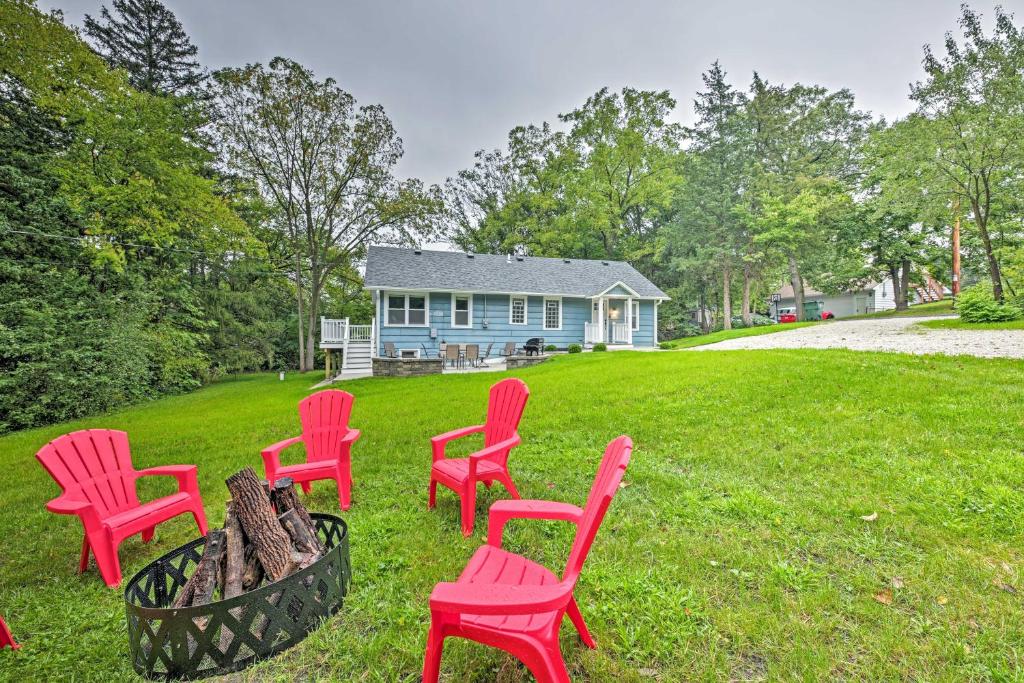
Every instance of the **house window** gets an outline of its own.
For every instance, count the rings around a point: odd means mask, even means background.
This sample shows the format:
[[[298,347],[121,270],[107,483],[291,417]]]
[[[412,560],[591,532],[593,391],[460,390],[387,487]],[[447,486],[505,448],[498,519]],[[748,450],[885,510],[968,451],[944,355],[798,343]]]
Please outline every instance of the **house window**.
[[[510,299],[510,324],[523,325],[527,324],[527,297],[522,297],[512,296]]]
[[[544,330],[557,330],[561,329],[561,299],[544,299]]]
[[[386,297],[387,310],[386,316],[387,326],[426,326],[427,297],[423,295],[413,295],[393,294]]]
[[[640,327],[640,306],[638,301],[633,301],[631,305],[632,305],[631,313],[632,329],[634,331],[639,331]]]
[[[468,328],[472,326],[472,297],[463,295],[452,295],[452,327],[459,327]]]

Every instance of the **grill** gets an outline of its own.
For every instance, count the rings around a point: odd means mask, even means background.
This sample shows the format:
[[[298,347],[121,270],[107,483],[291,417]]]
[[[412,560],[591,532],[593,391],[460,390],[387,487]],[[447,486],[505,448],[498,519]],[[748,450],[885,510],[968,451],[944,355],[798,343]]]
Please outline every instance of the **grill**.
[[[544,338],[534,337],[536,338],[531,338],[522,346],[527,355],[540,355],[544,347]]]

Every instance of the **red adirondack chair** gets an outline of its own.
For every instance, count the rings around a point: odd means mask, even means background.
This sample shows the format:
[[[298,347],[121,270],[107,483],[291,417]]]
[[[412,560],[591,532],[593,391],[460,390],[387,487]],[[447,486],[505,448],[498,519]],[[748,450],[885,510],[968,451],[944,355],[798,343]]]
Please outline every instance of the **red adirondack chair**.
[[[423,683],[437,683],[443,644],[445,637],[462,637],[505,650],[523,662],[541,683],[570,681],[559,645],[559,628],[566,613],[589,648],[596,647],[573,596],[575,584],[606,511],[619,486],[632,452],[632,442],[628,436],[619,436],[606,449],[584,509],[565,503],[531,500],[499,501],[490,508],[488,543],[477,550],[455,583],[437,583],[430,597],[431,622],[424,662]],[[561,581],[550,569],[501,548],[503,528],[509,519],[559,519],[577,524],[577,531]]]
[[[311,489],[311,481],[333,479],[337,486],[341,510],[348,510],[350,506],[352,482],[350,452],[351,446],[360,436],[360,430],[349,428],[348,423],[354,400],[351,394],[338,390],[326,390],[309,395],[298,404],[303,435],[284,440],[266,448],[262,452],[267,480],[271,486],[279,479],[290,476],[307,494]],[[281,466],[280,451],[299,443],[304,443],[306,454],[306,463]]]
[[[195,465],[176,465],[160,466],[138,471],[133,468],[127,434],[118,430],[92,429],[69,433],[50,442],[37,452],[36,457],[64,492],[46,505],[48,511],[79,516],[85,531],[80,560],[79,574],[87,568],[90,549],[95,558],[101,575],[108,586],[117,587],[122,578],[117,549],[122,540],[140,532],[143,542],[151,540],[156,525],[186,512],[193,514],[201,535],[207,534],[207,525],[197,482],[197,469]],[[175,476],[180,492],[141,504],[135,491],[138,477],[155,475]]]
[[[14,639],[2,616],[0,616],[0,651],[6,647],[9,647],[15,650],[20,648],[20,646]]]
[[[521,442],[517,429],[530,392],[520,379],[508,378],[493,385],[490,390],[488,412],[485,424],[459,429],[431,438],[433,461],[430,480],[428,509],[435,507],[437,483],[442,484],[456,492],[461,498],[461,520],[463,534],[468,537],[473,532],[477,482],[482,482],[489,488],[495,480],[501,482],[515,499],[521,498],[508,472],[507,462],[510,450]],[[484,448],[464,458],[445,458],[445,449],[448,442],[479,432],[484,432]]]

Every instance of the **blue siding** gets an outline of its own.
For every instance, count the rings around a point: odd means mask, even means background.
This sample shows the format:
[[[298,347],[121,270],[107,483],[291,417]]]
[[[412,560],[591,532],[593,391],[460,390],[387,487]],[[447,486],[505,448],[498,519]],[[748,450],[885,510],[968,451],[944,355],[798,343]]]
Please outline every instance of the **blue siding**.
[[[584,323],[591,320],[591,299],[562,297],[562,326],[560,330],[544,330],[543,325],[543,296],[528,296],[527,325],[514,325],[509,322],[510,296],[500,294],[473,294],[472,328],[452,328],[451,292],[431,292],[429,298],[429,327],[394,327],[385,325],[385,304],[387,292],[381,292],[378,303],[379,339],[378,353],[382,353],[384,342],[392,342],[399,348],[422,349],[421,343],[434,353],[441,341],[460,344],[479,343],[484,351],[489,343],[494,342],[492,356],[497,354],[507,340],[521,344],[533,337],[543,337],[546,344],[552,344],[562,349],[573,343],[582,344],[584,339]],[[653,302],[643,300],[640,304],[641,316],[641,330],[634,333],[634,346],[653,346]],[[436,336],[431,338],[431,329],[436,330]]]
[[[617,285],[607,292],[606,295],[619,296],[633,296],[633,294],[628,290],[620,285]]]

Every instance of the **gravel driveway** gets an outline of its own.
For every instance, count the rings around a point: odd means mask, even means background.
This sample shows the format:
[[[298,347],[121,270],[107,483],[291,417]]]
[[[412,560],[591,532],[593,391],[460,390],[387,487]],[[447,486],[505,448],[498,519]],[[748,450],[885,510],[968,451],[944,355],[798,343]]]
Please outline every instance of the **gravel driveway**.
[[[919,322],[935,318],[903,317],[843,321],[839,320],[809,327],[751,337],[734,339],[688,349],[694,351],[757,349],[843,348],[866,351],[889,351],[918,354],[970,355],[984,357],[1024,358],[1024,330],[977,330],[931,329],[913,326]]]

